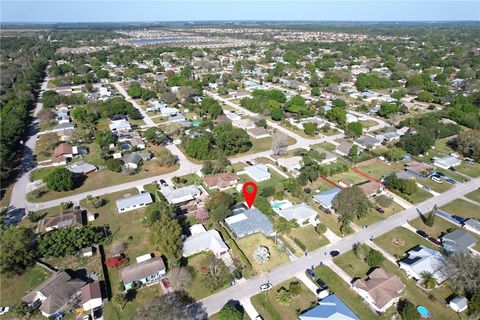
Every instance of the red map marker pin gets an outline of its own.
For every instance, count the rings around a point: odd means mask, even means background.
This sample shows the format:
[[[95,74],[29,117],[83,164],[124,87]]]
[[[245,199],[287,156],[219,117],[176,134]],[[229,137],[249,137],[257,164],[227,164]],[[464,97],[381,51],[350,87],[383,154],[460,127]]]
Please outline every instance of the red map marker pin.
[[[257,185],[253,182],[246,182],[243,186],[242,190],[243,192],[244,197],[249,208],[252,206],[256,197],[257,191]]]

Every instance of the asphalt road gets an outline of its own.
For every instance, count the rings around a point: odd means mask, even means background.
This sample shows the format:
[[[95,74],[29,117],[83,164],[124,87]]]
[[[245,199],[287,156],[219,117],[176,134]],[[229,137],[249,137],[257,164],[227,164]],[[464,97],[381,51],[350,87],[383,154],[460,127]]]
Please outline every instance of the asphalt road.
[[[260,292],[260,285],[269,281],[275,286],[293,277],[297,272],[302,272],[313,265],[318,266],[320,262],[324,263],[331,259],[328,253],[332,250],[337,250],[341,253],[350,251],[355,243],[370,241],[370,236],[375,238],[400,226],[417,217],[420,212],[424,213],[432,210],[435,205],[441,206],[479,188],[480,186],[480,178],[476,178],[467,183],[461,185],[443,193],[439,196],[433,197],[414,207],[405,210],[390,217],[342,239],[312,252],[307,255],[271,270],[267,273],[260,275],[210,296],[200,301],[206,309],[209,315],[215,314],[229,301],[238,301],[253,296]]]

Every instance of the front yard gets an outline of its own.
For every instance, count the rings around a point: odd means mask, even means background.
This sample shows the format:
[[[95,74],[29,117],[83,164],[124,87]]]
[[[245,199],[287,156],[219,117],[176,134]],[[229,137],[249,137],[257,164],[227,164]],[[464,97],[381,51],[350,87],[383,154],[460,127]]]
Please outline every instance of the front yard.
[[[312,225],[302,227],[294,228],[290,233],[286,235],[287,241],[289,241],[289,244],[297,247],[303,252],[310,252],[328,244],[330,244],[328,240],[325,236],[321,236],[317,233]]]
[[[316,297],[300,280],[292,279],[284,282],[274,287],[267,292],[263,292],[251,297],[251,301],[257,312],[261,315],[263,319],[268,320],[297,319],[299,314],[309,308],[316,305]],[[293,296],[288,304],[281,304],[276,298],[277,289],[278,290],[283,287],[288,289],[290,282],[299,281],[301,290],[297,296]]]
[[[480,220],[480,207],[474,204],[461,199],[457,199],[441,207],[440,209],[452,215],[456,215],[465,218],[472,218]]]
[[[480,203],[480,189],[478,189],[465,195],[465,197],[472,200]]]
[[[349,171],[331,176],[329,179],[336,183],[338,183],[338,181],[343,179],[348,181],[353,184],[357,184],[368,181],[368,179],[354,172],[354,171],[350,169]]]
[[[411,225],[417,229],[422,230],[429,234],[429,235],[433,237],[438,238],[447,233],[447,230],[452,229],[459,229],[459,227],[453,224],[438,216],[436,216],[435,219],[434,226],[430,227],[423,223],[422,218],[417,218],[411,221],[410,222],[410,226]]]
[[[375,239],[374,242],[389,253],[398,259],[404,256],[407,251],[418,245],[423,245],[433,249],[437,249],[432,243],[418,235],[407,229],[402,227],[399,227]]]

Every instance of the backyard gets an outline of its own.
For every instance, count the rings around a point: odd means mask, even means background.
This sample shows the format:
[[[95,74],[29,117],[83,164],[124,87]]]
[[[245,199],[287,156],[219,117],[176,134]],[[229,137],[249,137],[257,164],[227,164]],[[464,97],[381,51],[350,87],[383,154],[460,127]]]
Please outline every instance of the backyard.
[[[355,166],[357,169],[373,177],[379,181],[383,176],[387,176],[394,172],[399,171],[404,169],[399,165],[392,164],[390,165],[385,164],[384,162],[376,158],[356,164]]]
[[[24,274],[20,275],[13,275],[9,277],[3,274],[0,289],[0,306],[11,306],[19,302],[22,297],[32,289],[36,287],[50,276],[52,275],[51,273],[42,268],[38,266],[33,266],[27,270]]]

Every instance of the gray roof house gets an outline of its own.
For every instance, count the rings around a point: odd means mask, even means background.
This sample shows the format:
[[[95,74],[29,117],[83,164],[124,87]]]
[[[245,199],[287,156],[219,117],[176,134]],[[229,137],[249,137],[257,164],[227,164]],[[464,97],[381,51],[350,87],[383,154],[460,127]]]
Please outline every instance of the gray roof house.
[[[354,145],[346,141],[342,141],[337,147],[335,152],[341,155],[346,156],[349,154],[350,150],[353,146]]]
[[[274,236],[275,234],[272,223],[270,221],[264,214],[257,209],[251,208],[243,212],[236,214],[225,219],[225,222],[229,228],[233,233],[237,239],[242,238],[249,235],[260,232],[267,236]]]
[[[193,200],[202,194],[202,191],[195,185],[188,186],[176,189],[172,186],[165,187],[160,190],[165,197],[169,203],[177,205]]]
[[[165,265],[160,255],[144,261],[126,267],[121,270],[121,277],[124,284],[126,290],[130,289],[136,284],[147,285],[152,284],[157,282],[165,275],[166,271]]]
[[[67,166],[66,169],[77,175],[86,175],[97,170],[96,166],[93,165],[89,163],[82,161],[78,161]]]
[[[81,288],[87,284],[82,280],[73,278],[65,272],[59,271],[49,278],[23,297],[21,300],[31,306],[37,307],[40,305],[39,309],[45,317],[49,317],[62,309],[66,303],[75,297],[79,293]]]
[[[117,211],[121,213],[141,208],[153,202],[153,201],[150,194],[151,193],[145,192],[139,194],[131,196],[116,200]]]
[[[445,156],[440,158],[438,157],[434,157],[432,158],[433,164],[434,165],[441,168],[445,169],[449,169],[451,167],[455,167],[461,164],[462,162],[461,160],[456,157],[452,156]]]
[[[52,130],[53,132],[57,132],[62,131],[71,130],[75,129],[75,124],[73,123],[63,123],[56,125]]]
[[[290,221],[294,220],[300,225],[313,223],[316,218],[318,213],[312,208],[304,202],[302,203],[282,209],[280,208],[276,210],[279,215]]]
[[[355,140],[354,139],[354,143],[362,148],[367,149],[374,149],[379,146],[381,145],[382,140],[379,140],[374,137],[364,135]]]
[[[442,245],[444,249],[448,252],[468,252],[468,250],[476,244],[477,240],[474,236],[467,232],[462,230],[455,230],[442,237]]]
[[[471,218],[463,222],[463,227],[468,230],[475,233],[480,234],[480,223],[478,220]]]

